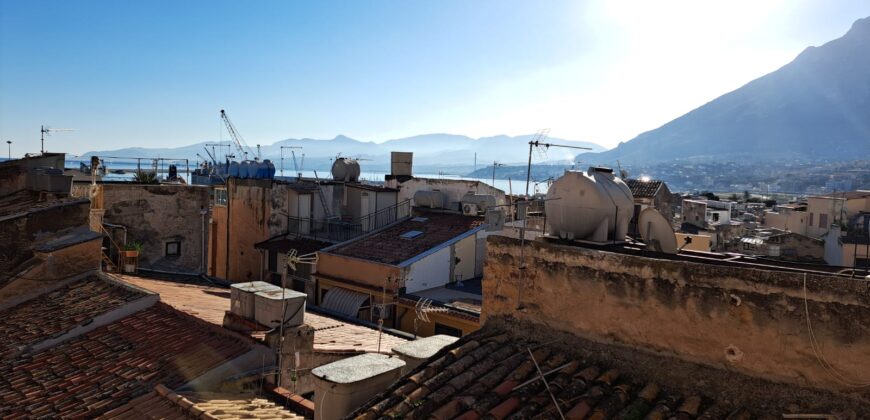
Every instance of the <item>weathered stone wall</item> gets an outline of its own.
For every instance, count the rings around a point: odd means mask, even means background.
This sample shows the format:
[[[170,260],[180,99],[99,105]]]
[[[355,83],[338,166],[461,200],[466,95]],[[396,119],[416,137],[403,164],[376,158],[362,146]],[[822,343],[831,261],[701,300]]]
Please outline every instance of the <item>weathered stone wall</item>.
[[[540,242],[527,243],[525,251],[528,267],[520,302],[523,309],[518,310],[520,247],[517,239],[491,236],[487,243],[488,252],[483,285],[483,319],[510,317],[547,326],[599,342],[615,343],[767,379],[836,390],[853,390],[845,382],[870,382],[870,286],[870,282],[838,277],[657,259]],[[817,354],[811,345],[806,312],[810,315],[813,334],[821,347]],[[845,378],[835,379],[822,364],[822,357]]]
[[[103,184],[103,199],[105,210],[103,222],[127,227],[127,242],[138,241],[144,246],[138,262],[141,268],[189,273],[203,273],[204,248],[203,239],[208,242],[206,224],[200,210],[208,209],[209,203],[208,187],[183,185],[146,185],[125,183],[125,184]],[[166,242],[180,241],[180,255],[176,256],[166,255]]]

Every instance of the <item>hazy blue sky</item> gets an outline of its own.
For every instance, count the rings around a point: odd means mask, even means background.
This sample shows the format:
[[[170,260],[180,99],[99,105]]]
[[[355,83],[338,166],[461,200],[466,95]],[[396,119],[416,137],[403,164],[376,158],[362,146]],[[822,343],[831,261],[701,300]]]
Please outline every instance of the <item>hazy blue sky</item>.
[[[220,138],[219,110],[224,107],[250,144],[268,144],[289,137],[331,138],[338,134],[374,141],[425,133],[445,132],[478,136],[531,133],[549,127],[553,136],[595,142],[610,147],[664,123],[791,60],[807,46],[820,44],[843,35],[856,19],[870,15],[870,1],[801,0],[659,1],[377,1],[319,2],[263,1],[66,1],[0,0],[0,143],[13,139],[15,155],[39,150],[39,124],[76,128],[76,132],[54,134],[47,143],[49,150],[74,152],[132,146],[170,146]]]

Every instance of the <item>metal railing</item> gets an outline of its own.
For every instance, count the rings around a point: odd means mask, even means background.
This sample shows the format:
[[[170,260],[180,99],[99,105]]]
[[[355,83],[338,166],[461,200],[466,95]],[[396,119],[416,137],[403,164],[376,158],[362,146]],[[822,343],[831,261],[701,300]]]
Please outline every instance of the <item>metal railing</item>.
[[[288,234],[306,238],[335,243],[346,241],[381,228],[397,221],[411,217],[410,200],[406,200],[394,205],[352,220],[344,220],[336,219],[332,220],[294,217],[288,217]]]

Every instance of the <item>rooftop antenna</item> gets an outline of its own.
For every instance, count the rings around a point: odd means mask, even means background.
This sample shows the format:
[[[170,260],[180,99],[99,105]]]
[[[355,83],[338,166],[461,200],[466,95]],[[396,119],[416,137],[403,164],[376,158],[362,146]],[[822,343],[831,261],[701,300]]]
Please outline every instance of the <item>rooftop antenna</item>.
[[[440,312],[447,312],[449,308],[441,307],[433,307],[431,299],[421,298],[415,305],[414,333],[416,339],[418,328],[418,322],[430,323],[431,321],[428,315],[429,313]]]
[[[316,266],[318,259],[317,253],[311,253],[302,255],[298,255],[296,249],[290,249],[286,255],[286,262],[282,274],[281,282],[282,292],[282,317],[279,331],[279,344],[277,349],[278,353],[277,357],[278,363],[277,383],[281,384],[282,365],[284,334],[284,326],[286,322],[287,304],[286,295],[286,281],[289,274],[288,269],[295,273],[297,269],[297,265],[302,264]]]
[[[494,188],[495,184],[495,178],[496,168],[499,167],[503,166],[505,165],[494,160],[493,165],[492,184],[491,184]]]
[[[392,277],[392,275],[388,275],[385,279],[382,288],[382,299],[380,303],[373,305],[373,308],[377,308],[379,313],[378,320],[378,348],[377,353],[381,354],[381,349],[383,329],[385,314],[387,307],[398,304],[396,301],[388,303],[386,301],[386,291],[388,286],[392,284],[399,285],[401,279],[397,277]]]
[[[63,129],[52,128],[43,125],[41,128],[41,153],[46,153],[44,145],[44,140],[46,135],[50,135],[53,132],[64,132],[75,131],[75,129],[69,129],[61,128]]]
[[[529,193],[530,175],[531,171],[532,155],[534,148],[544,148],[549,149],[549,147],[557,147],[586,150],[592,150],[591,148],[579,146],[562,145],[558,144],[548,143],[545,142],[548,136],[550,130],[549,128],[540,130],[536,133],[531,141],[529,141],[529,153],[527,169],[527,176],[525,193],[527,197]]]

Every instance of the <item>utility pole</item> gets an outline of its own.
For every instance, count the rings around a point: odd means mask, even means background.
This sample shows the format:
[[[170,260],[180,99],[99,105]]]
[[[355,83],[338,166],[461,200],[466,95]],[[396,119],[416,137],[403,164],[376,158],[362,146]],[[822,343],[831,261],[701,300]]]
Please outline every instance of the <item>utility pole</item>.
[[[8,146],[8,160],[11,160],[11,147],[12,141],[8,140],[6,142]]]

